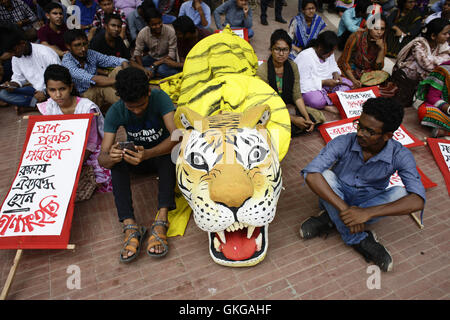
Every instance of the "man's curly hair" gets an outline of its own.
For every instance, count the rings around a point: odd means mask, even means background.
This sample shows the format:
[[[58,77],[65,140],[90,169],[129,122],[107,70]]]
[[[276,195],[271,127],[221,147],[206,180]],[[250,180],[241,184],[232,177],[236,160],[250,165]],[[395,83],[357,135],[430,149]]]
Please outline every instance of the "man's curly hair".
[[[128,102],[135,102],[143,97],[148,95],[149,91],[149,81],[147,76],[143,70],[133,67],[129,67],[118,72],[116,76],[116,80],[115,87],[118,95],[123,101]]]
[[[379,98],[370,98],[363,104],[362,108],[364,113],[373,117],[377,120],[383,123],[383,133],[390,132],[394,132],[398,129],[402,122],[404,114],[404,111],[401,105],[397,103],[395,99],[393,98],[377,97]]]

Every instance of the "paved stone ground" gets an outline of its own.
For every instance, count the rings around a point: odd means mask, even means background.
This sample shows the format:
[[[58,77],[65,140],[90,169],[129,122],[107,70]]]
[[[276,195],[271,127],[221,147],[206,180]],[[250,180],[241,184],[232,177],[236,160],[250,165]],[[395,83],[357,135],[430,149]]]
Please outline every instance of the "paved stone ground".
[[[252,268],[229,268],[217,265],[210,259],[207,247],[207,235],[199,229],[191,218],[184,237],[170,238],[170,253],[162,260],[151,259],[143,251],[138,260],[129,265],[120,264],[118,257],[122,239],[121,227],[117,220],[112,194],[97,194],[90,200],[75,207],[70,243],[76,244],[76,250],[25,250],[7,299],[194,299],[284,299],[450,299],[449,241],[450,237],[449,223],[450,201],[443,178],[427,146],[412,149],[418,165],[438,186],[427,191],[427,201],[424,219],[425,228],[421,230],[409,216],[386,218],[371,227],[390,251],[394,260],[394,271],[381,275],[381,289],[367,289],[367,264],[360,255],[344,244],[336,233],[329,235],[327,239],[320,238],[304,241],[299,238],[298,231],[301,222],[309,216],[318,213],[317,199],[300,177],[299,172],[325,145],[319,133],[314,131],[311,135],[294,138],[282,165],[285,190],[281,193],[276,216],[269,229],[269,251],[264,261]],[[20,120],[11,108],[0,109],[0,140],[4,150],[0,165],[0,196],[4,198],[16,171],[27,124],[27,120]],[[152,177],[133,179],[133,192],[136,214],[140,222],[149,226],[156,208],[156,198],[149,196],[156,194],[156,180]],[[254,19],[255,38],[251,42],[260,58],[267,59],[270,35],[274,29],[288,26],[275,23],[273,9],[269,9],[269,26],[259,25],[259,8]],[[412,133],[422,139],[430,133],[418,124],[415,110],[409,108],[406,112],[404,125]],[[0,255],[0,284],[4,284],[15,255],[15,250],[1,250]],[[81,289],[69,290],[66,283],[68,277],[67,268],[71,265],[78,265],[81,271]],[[289,19],[296,14],[296,1],[288,0],[289,5],[284,8],[284,18]],[[337,17],[324,13],[330,27],[336,30]],[[337,119],[327,113],[327,120]]]

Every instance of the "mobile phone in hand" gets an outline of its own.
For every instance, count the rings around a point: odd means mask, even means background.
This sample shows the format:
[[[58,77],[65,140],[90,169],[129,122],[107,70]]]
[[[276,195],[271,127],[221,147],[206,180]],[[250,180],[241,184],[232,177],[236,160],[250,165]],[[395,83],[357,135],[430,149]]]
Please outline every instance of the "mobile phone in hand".
[[[122,142],[118,142],[119,144],[119,149],[123,150],[124,149],[130,150],[134,152],[138,152],[138,151],[135,146],[134,142],[130,141],[124,141]]]

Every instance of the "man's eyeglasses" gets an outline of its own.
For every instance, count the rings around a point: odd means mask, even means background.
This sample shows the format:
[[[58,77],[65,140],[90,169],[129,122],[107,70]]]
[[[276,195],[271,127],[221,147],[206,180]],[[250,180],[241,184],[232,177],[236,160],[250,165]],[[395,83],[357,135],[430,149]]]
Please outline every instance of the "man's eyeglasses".
[[[358,130],[360,130],[365,132],[365,135],[371,136],[380,135],[383,133],[381,132],[379,133],[374,131],[373,129],[368,128],[361,125],[359,119],[355,119],[353,122],[353,127]]]
[[[284,48],[274,47],[273,50],[275,52],[279,54],[281,54],[279,53],[285,54],[289,53],[290,49],[288,48]]]

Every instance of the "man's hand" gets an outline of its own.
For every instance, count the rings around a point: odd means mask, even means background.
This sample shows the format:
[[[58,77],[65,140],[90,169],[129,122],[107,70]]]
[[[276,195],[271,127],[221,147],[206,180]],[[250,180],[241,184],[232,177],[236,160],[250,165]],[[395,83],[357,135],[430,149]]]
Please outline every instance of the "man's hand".
[[[0,85],[0,87],[6,89],[6,91],[11,93],[12,92],[17,88],[21,87],[20,86],[18,83],[11,81],[7,81]]]
[[[201,2],[197,0],[194,0],[193,6],[195,10],[199,12],[202,11]]]
[[[109,151],[109,155],[110,161],[114,163],[115,164],[121,162],[124,157],[124,155],[123,157],[124,151],[119,148],[119,144],[118,142],[111,146],[111,147]]]
[[[340,217],[341,219],[347,227],[353,227],[358,226],[365,223],[366,222],[371,218],[366,208],[362,208],[355,206],[351,206],[351,207],[347,209],[340,212]]]
[[[364,224],[360,224],[358,225],[357,225],[349,227],[350,231],[352,234],[362,232],[365,230],[365,226]]]
[[[123,159],[127,162],[133,165],[137,165],[143,161],[144,159],[144,147],[142,146],[136,146],[137,152],[136,152],[126,149],[123,150]]]
[[[44,92],[40,91],[36,91],[34,95],[34,97],[38,102],[42,102],[47,100],[47,98]]]

